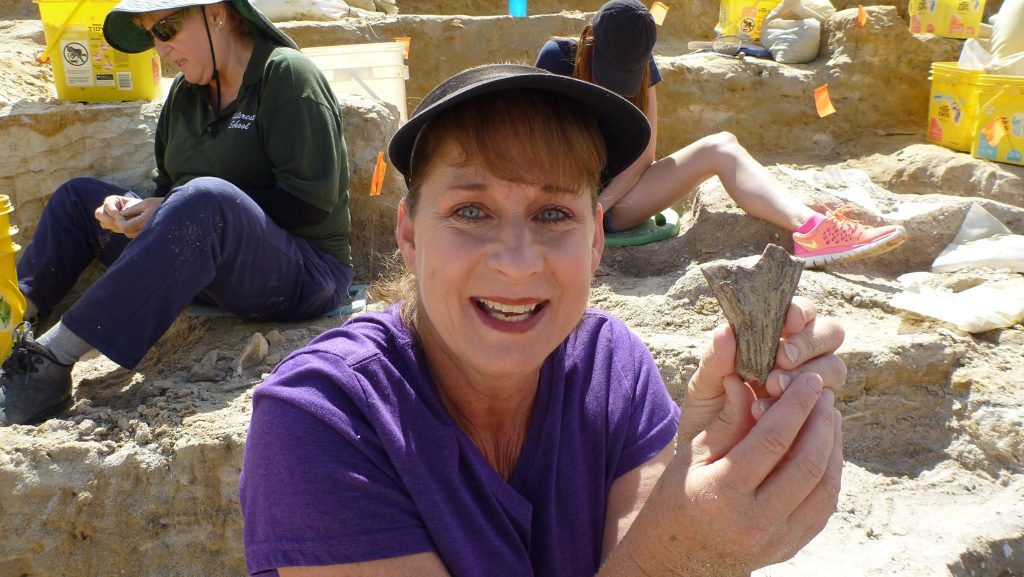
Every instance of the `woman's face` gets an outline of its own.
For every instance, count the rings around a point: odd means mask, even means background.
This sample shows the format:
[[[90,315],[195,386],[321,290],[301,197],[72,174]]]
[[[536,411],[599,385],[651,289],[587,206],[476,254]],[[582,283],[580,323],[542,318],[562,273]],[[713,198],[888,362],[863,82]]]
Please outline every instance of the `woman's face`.
[[[186,81],[192,84],[206,85],[211,81],[213,69],[209,43],[203,21],[203,12],[194,6],[183,10],[174,9],[145,13],[139,16],[138,23],[143,29],[150,31],[153,26],[168,18],[172,20],[181,16],[181,21],[177,23],[177,31],[172,38],[165,41],[151,34],[156,51],[162,60],[174,63],[184,75]],[[208,13],[215,8],[211,6],[206,8]],[[211,25],[211,32],[216,33],[216,29]]]
[[[603,249],[603,231],[597,224],[591,196],[559,187],[554,180],[537,184],[513,183],[495,177],[479,162],[464,163],[460,149],[448,141],[435,156],[421,187],[414,218],[405,204],[400,207],[396,235],[405,264],[416,276],[419,289],[418,327],[433,371],[455,370],[475,382],[489,383],[497,379],[535,378],[540,365],[580,321],[587,304],[591,278],[598,265]]]

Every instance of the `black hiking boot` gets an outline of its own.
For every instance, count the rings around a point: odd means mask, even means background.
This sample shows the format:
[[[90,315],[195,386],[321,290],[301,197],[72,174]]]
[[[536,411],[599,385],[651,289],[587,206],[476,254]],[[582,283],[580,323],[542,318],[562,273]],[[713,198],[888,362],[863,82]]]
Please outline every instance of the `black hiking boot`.
[[[13,349],[10,356],[4,361],[0,373],[0,427],[14,424],[33,425],[41,422],[68,408],[72,403],[71,365],[59,364],[50,351],[34,341],[31,324],[24,322],[15,327]]]

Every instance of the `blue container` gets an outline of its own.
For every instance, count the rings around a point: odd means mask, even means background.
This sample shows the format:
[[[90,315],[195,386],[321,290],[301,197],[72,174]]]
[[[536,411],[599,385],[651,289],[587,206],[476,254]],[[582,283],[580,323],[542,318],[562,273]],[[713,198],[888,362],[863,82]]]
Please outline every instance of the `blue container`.
[[[509,0],[509,15],[513,17],[526,17],[527,13],[527,0]]]

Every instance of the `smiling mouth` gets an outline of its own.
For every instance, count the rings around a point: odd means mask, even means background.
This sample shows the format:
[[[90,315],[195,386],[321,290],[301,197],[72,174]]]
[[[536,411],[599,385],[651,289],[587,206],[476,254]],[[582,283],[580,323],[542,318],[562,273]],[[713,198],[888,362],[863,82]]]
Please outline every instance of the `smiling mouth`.
[[[476,306],[490,317],[499,320],[510,323],[521,322],[527,320],[537,313],[543,308],[544,304],[540,303],[520,304],[516,305],[501,303],[485,299],[474,298],[473,301]]]

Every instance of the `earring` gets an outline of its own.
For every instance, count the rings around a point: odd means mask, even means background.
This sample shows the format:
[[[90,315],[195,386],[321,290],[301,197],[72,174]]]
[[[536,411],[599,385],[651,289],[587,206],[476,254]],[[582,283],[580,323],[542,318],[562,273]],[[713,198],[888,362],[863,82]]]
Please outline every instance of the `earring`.
[[[224,25],[224,21],[218,21],[217,24],[216,23],[218,29],[222,29]]]

